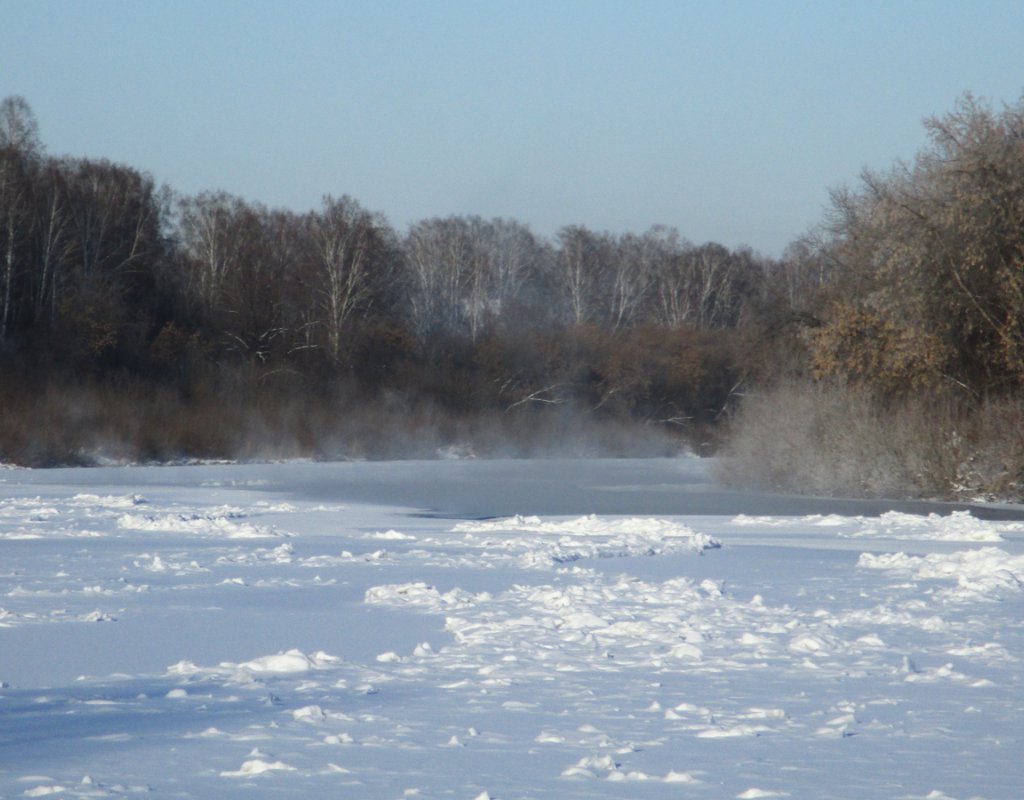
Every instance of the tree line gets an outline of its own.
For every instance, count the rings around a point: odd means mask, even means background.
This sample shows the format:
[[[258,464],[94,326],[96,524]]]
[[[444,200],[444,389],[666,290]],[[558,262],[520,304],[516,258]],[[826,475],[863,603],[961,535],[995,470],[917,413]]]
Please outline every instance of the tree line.
[[[422,220],[401,233],[350,196],[325,196],[319,208],[303,213],[264,206],[218,190],[182,198],[133,167],[102,160],[49,156],[41,144],[35,119],[25,99],[11,96],[0,105],[0,347],[8,397],[52,382],[135,385],[173,392],[185,404],[200,395],[234,405],[264,393],[317,400],[344,414],[352,404],[372,404],[383,399],[406,409],[428,403],[441,415],[542,413],[556,408],[601,421],[637,422],[691,434],[719,418],[747,369],[736,360],[737,333],[758,325],[773,302],[783,266],[743,248],[692,244],[672,228],[654,227],[642,234],[609,234],[574,225],[545,240],[516,220],[458,216]]]
[[[523,439],[552,437],[570,425],[631,428],[615,441],[673,439],[701,448],[719,442],[741,399],[764,398],[784,382],[859,391],[886,410],[915,397],[942,395],[965,410],[1019,394],[1024,368],[1024,102],[997,110],[966,95],[949,114],[926,121],[930,144],[913,163],[863,174],[856,186],[836,189],[824,219],[776,259],[714,243],[694,244],[670,226],[619,235],[572,224],[546,239],[516,220],[458,216],[422,220],[401,231],[351,197],[330,195],[308,213],[269,207],[217,190],[183,198],[130,165],[46,154],[29,104],[18,96],[0,103],[0,457],[26,461],[66,460],[60,445],[31,445],[40,398],[52,397],[52,428],[70,430],[77,417],[59,406],[60,397],[92,397],[91,425],[109,428],[141,457],[235,455],[259,431],[290,455],[389,455],[401,449],[380,430],[439,429],[431,444],[473,435],[473,418]],[[188,414],[221,420],[216,434],[196,436]],[[103,407],[116,407],[135,427],[107,419]]]

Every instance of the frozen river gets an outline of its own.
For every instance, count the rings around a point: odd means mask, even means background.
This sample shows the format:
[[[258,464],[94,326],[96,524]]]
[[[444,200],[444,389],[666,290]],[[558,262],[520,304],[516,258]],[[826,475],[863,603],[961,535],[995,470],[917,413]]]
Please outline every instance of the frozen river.
[[[713,485],[707,462],[693,459],[461,461],[122,467],[69,470],[0,469],[0,797],[167,795],[183,797],[523,798],[614,797],[1020,798],[1024,792],[1017,761],[1024,745],[1024,526],[1022,509],[797,498],[725,491]]]
[[[1024,508],[997,508],[993,506],[808,497],[726,490],[715,484],[711,459],[472,460],[314,463],[294,462],[269,464],[31,470],[0,472],[0,481],[9,485],[71,488],[81,492],[155,486],[165,489],[240,488],[274,497],[401,507],[455,518],[531,514],[562,515],[587,513],[616,514],[711,515],[762,514],[797,515],[820,513],[873,516],[895,509],[915,513],[972,509],[975,515],[990,518],[1024,519]]]

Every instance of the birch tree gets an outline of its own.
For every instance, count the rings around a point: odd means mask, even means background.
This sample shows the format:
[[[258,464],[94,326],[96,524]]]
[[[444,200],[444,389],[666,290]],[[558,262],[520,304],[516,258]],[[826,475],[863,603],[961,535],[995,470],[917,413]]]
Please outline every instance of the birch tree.
[[[563,296],[562,300],[565,310],[565,318],[568,323],[576,326],[600,321],[605,304],[601,296],[609,257],[610,239],[607,235],[594,233],[582,226],[569,226],[558,232],[557,276]]]
[[[608,308],[610,327],[614,331],[629,327],[640,320],[649,302],[649,298],[656,275],[662,270],[678,234],[667,228],[656,227],[641,235],[628,234],[619,238],[610,270]]]
[[[26,100],[20,96],[9,96],[0,101],[0,246],[2,250],[0,265],[0,342],[6,339],[16,314],[18,301],[17,284],[25,256],[27,233],[31,224],[31,200],[33,175],[41,150],[38,135],[38,124]]]
[[[72,242],[70,232],[71,221],[68,209],[68,197],[65,177],[58,165],[50,163],[41,170],[36,183],[35,224],[33,229],[35,244],[35,263],[32,272],[32,285],[31,298],[34,320],[44,321],[50,331],[54,328],[65,282],[65,275],[70,269],[69,261],[72,251]]]
[[[347,195],[337,199],[327,195],[320,211],[307,216],[306,225],[314,261],[316,304],[316,319],[321,320],[325,331],[326,351],[331,361],[340,362],[344,354],[344,337],[346,330],[356,318],[368,312],[374,299],[375,284],[384,268],[382,222]]]
[[[244,201],[225,192],[204,192],[195,197],[182,200],[179,205],[178,237],[188,274],[188,290],[204,314],[209,315],[219,305],[227,278],[238,269],[244,244],[240,222],[246,210]]]
[[[28,103],[23,96],[13,95],[4,98],[0,103],[0,149],[10,148],[31,157],[38,156],[42,151],[37,120]]]
[[[710,243],[695,247],[687,243],[674,244],[672,251],[659,261],[652,291],[657,322],[673,329],[684,325],[711,329],[735,326],[748,288],[746,284],[750,277],[752,258],[749,253],[734,253],[721,245]]]
[[[484,302],[482,259],[475,245],[473,233],[475,221],[460,217],[431,219],[418,223],[411,228],[405,240],[406,259],[410,274],[409,301],[414,329],[422,341],[436,333],[464,333],[473,339],[479,328]]]
[[[21,255],[25,249],[24,232],[30,223],[29,209],[30,181],[26,160],[20,151],[12,146],[0,148],[0,246],[2,253],[0,264],[0,343],[7,338],[15,317],[17,298],[16,284],[20,271]]]

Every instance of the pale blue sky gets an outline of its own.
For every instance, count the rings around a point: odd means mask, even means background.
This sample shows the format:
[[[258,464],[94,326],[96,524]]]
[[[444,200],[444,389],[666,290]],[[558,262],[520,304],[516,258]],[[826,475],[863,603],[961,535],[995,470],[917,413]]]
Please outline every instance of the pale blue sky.
[[[147,171],[184,194],[218,188],[273,206],[309,210],[326,194],[350,194],[371,210],[382,211],[399,230],[422,217],[467,213],[517,218],[544,236],[574,222],[618,232],[643,230],[655,223],[674,225],[691,240],[744,244],[771,256],[821,218],[830,188],[855,181],[862,167],[887,168],[898,158],[908,159],[926,143],[921,119],[948,111],[967,89],[996,104],[1017,101],[1024,91],[1024,2],[669,2],[537,1],[501,2],[329,2],[317,0],[0,0],[0,96],[23,94],[36,112],[49,153],[109,158]]]

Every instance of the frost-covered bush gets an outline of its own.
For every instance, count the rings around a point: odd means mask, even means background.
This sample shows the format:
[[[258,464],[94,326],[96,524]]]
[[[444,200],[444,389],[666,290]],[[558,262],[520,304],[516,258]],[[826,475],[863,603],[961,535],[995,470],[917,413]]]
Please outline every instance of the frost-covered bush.
[[[974,404],[948,397],[915,397],[889,403],[855,387],[793,382],[749,395],[732,423],[720,477],[731,484],[818,495],[946,497],[1020,497],[1024,465],[1024,402],[1006,399]]]

